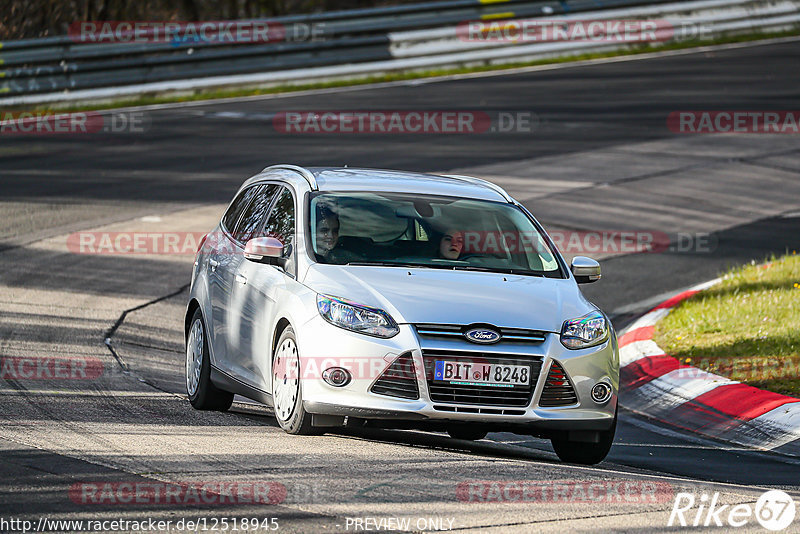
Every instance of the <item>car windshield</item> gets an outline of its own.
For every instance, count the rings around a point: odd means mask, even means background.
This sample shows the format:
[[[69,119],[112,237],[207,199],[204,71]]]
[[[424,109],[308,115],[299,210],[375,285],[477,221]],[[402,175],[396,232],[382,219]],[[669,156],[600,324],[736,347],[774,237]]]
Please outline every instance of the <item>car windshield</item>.
[[[313,252],[318,262],[341,265],[386,265],[487,271],[563,278],[562,273],[555,255],[538,229],[522,210],[512,204],[473,199],[376,192],[318,193],[311,197],[308,227]]]

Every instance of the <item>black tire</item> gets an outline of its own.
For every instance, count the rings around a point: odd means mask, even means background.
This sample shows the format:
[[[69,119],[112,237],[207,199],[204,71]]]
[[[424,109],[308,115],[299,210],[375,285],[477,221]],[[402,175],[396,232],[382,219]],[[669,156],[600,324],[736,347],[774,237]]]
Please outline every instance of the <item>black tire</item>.
[[[563,461],[569,463],[588,465],[594,465],[603,461],[609,452],[613,443],[617,422],[616,412],[611,428],[608,430],[599,432],[599,441],[596,443],[571,441],[564,439],[559,439],[555,438],[551,439],[552,445],[558,457]]]
[[[287,367],[287,362],[281,361],[283,345],[287,343],[288,358],[296,358],[299,365],[299,357],[295,335],[291,326],[287,326],[283,331],[278,341],[273,359],[271,376],[273,381],[272,387],[276,420],[282,429],[288,434],[301,435],[320,435],[324,433],[324,428],[312,426],[312,415],[304,410],[302,396],[302,377],[298,367],[297,380],[298,380],[295,397],[285,406],[280,405],[283,399],[278,397],[276,387],[277,381],[283,380],[285,385],[291,378],[291,362]]]
[[[217,388],[211,381],[210,376],[211,369],[208,342],[207,330],[201,310],[198,308],[192,317],[186,339],[186,367],[185,371],[187,379],[187,393],[191,404],[195,409],[202,410],[227,411],[231,406],[235,394]],[[200,373],[195,391],[191,393],[188,378],[190,361],[189,356],[189,344],[194,326],[198,321],[202,336],[202,360],[200,368]]]
[[[479,426],[461,425],[455,425],[448,428],[447,431],[450,436],[455,439],[469,440],[476,441],[485,438],[488,432]]]

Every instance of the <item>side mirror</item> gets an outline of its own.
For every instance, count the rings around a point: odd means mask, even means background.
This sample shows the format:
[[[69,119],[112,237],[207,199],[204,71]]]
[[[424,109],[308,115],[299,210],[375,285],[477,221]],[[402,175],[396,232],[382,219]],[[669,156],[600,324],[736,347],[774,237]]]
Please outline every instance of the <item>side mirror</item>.
[[[273,237],[260,237],[251,239],[246,243],[244,251],[244,257],[251,261],[285,267],[286,260],[282,257],[284,248],[283,244],[277,239]]]
[[[597,261],[587,257],[581,256],[575,256],[572,261],[570,268],[578,284],[583,284],[595,282],[601,278],[601,269],[600,265]]]

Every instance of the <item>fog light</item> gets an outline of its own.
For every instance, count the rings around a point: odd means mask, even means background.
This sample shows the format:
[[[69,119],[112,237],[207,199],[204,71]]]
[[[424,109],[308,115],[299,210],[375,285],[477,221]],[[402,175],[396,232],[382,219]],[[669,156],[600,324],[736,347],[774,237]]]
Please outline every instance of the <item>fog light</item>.
[[[599,382],[592,388],[591,393],[591,397],[596,403],[601,404],[607,402],[611,397],[612,393],[612,389],[610,385],[604,382]]]
[[[332,367],[324,371],[322,375],[324,381],[329,384],[336,387],[342,387],[348,384],[351,379],[350,373],[345,369],[337,367]]]

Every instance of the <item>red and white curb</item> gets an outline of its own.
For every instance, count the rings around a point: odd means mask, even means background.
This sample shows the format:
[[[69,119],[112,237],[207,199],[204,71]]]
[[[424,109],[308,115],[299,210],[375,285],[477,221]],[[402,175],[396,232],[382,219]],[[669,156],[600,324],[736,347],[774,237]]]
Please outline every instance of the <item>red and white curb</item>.
[[[619,336],[621,377],[621,403],[626,408],[679,428],[745,446],[800,456],[800,399],[762,390],[682,363],[677,359],[665,353],[653,340],[655,324],[664,317],[681,301],[719,282],[717,279],[691,288],[661,303],[624,330]]]

